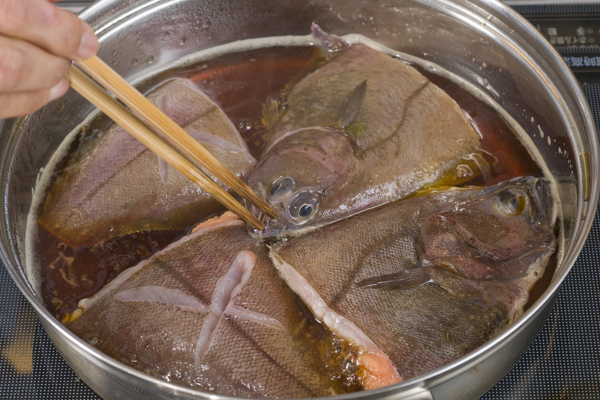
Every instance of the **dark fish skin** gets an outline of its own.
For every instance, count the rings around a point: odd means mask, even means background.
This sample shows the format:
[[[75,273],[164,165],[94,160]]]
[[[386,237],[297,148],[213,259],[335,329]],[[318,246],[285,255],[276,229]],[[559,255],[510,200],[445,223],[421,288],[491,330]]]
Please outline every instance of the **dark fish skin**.
[[[331,60],[303,78],[292,87],[278,116],[269,118],[269,138],[260,161],[249,177],[248,184],[268,201],[278,214],[259,235],[263,237],[295,235],[402,198],[448,175],[469,155],[478,151],[479,137],[463,112],[451,98],[411,66],[362,44],[348,44],[337,38],[334,42],[336,53]],[[278,186],[282,179],[291,179],[295,183],[284,191]]]
[[[269,258],[267,248],[247,235],[244,222],[226,212],[224,217],[211,220],[201,225],[200,229],[170,246],[137,266],[125,271],[93,297],[79,303],[83,312],[66,325],[85,340],[110,356],[138,369],[174,382],[209,391],[214,394],[258,398],[302,398],[338,394],[325,370],[320,357],[307,350],[300,328],[305,321],[294,295],[279,277]],[[251,260],[236,271],[236,262],[241,259]]]
[[[45,229],[71,247],[91,246],[113,238],[140,231],[155,230],[183,229],[189,225],[222,211],[223,207],[209,195],[159,158],[122,128],[114,124],[92,145],[80,150],[57,180],[47,197],[39,222]],[[203,145],[238,176],[246,177],[255,163],[238,131],[221,109],[189,81],[177,79],[164,84],[149,94],[148,98]]]
[[[553,202],[548,181],[542,178],[521,177],[482,189],[461,189],[430,193],[407,199],[353,217],[289,240],[273,248],[271,256],[287,281],[295,279],[289,272],[289,266],[293,267],[319,295],[330,310],[347,318],[365,333],[391,360],[402,379],[409,379],[440,367],[468,353],[484,343],[522,314],[532,286],[542,275],[555,246],[553,231]],[[316,300],[303,297],[310,309]]]

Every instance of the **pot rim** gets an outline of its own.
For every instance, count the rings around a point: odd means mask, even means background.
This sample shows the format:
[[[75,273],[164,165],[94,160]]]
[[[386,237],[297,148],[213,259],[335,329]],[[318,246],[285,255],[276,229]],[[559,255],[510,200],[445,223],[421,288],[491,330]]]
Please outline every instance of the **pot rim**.
[[[589,185],[590,191],[588,201],[583,201],[583,188],[581,183],[584,176],[582,164],[577,162],[578,185],[577,190],[577,214],[585,216],[582,221],[577,220],[573,230],[575,235],[565,256],[550,285],[531,307],[512,325],[477,349],[450,363],[435,370],[397,384],[369,391],[332,396],[332,399],[353,399],[358,397],[394,395],[403,390],[419,387],[431,387],[439,380],[453,377],[481,362],[480,357],[490,357],[517,332],[526,328],[526,324],[540,314],[552,299],[574,264],[588,236],[595,214],[600,193],[597,185]],[[590,133],[588,139],[590,162],[589,177],[599,177],[599,146],[595,123],[587,101],[573,74],[556,51],[523,17],[501,2],[484,0],[426,0],[434,8],[452,9],[456,15],[467,15],[460,21],[471,24],[479,23],[485,13],[504,20],[510,20],[513,29],[519,29],[518,36],[527,38],[529,43],[550,66],[573,99],[581,115],[584,130]],[[87,359],[127,373],[127,379],[140,379],[182,394],[232,400],[237,397],[217,395],[164,381],[142,372],[113,359],[83,341],[52,316],[35,293],[25,276],[22,268],[7,268],[8,272],[43,322],[59,333]],[[121,11],[117,18],[115,12],[111,13],[111,5],[119,0],[108,0],[95,3],[81,13],[80,17],[94,27],[100,39],[124,21],[146,12],[152,11],[172,0],[150,0]],[[14,257],[13,244],[7,234],[8,225],[6,202],[8,178],[2,188],[4,193],[2,227],[4,237],[0,244],[0,257],[7,267],[21,264]],[[8,172],[17,138],[14,129],[3,152],[2,167],[3,174]],[[509,35],[493,25],[493,20],[487,20],[487,27],[495,30],[496,35],[506,41],[510,41]],[[575,150],[582,150],[582,143],[574,143]],[[18,126],[24,119],[14,121],[13,126]],[[528,51],[522,48],[514,48],[528,55]],[[6,127],[11,123],[4,120]]]

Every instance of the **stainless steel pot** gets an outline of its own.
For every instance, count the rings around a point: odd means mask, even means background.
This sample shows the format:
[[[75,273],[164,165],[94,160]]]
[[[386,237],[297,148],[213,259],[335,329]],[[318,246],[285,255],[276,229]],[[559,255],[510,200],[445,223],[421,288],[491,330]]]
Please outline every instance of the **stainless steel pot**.
[[[227,0],[101,0],[80,15],[95,28],[101,42],[100,56],[128,79],[140,77],[181,57],[205,48],[241,39],[286,35],[306,35],[312,21],[334,34],[360,33],[387,46],[438,64],[479,87],[501,105],[529,134],[558,184],[565,238],[564,252],[549,288],[525,314],[507,330],[482,347],[451,364],[420,377],[382,389],[347,395],[339,398],[456,399],[475,398],[489,389],[506,374],[527,348],[547,318],[557,290],[573,264],[588,234],[598,201],[598,141],[588,105],[573,76],[557,54],[527,22],[500,2],[489,0],[387,0],[383,1],[353,0]],[[0,121],[0,145],[3,151],[0,167],[2,210],[0,241],[3,261],[20,289],[35,309],[46,331],[68,363],[91,388],[106,399],[218,398],[213,395],[174,385],[151,377],[107,357],[73,335],[48,312],[24,272],[24,249],[25,227],[37,175],[67,134],[94,109],[71,90],[64,98],[25,118]]]

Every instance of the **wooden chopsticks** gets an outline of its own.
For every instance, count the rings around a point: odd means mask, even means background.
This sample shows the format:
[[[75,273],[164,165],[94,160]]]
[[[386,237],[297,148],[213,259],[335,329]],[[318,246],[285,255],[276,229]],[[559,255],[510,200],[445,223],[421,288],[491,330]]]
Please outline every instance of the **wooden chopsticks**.
[[[259,230],[264,229],[264,224],[213,180],[182,154],[183,153],[200,165],[270,217],[275,217],[275,213],[271,207],[213,155],[108,66],[97,57],[86,60],[77,63],[96,80],[104,86],[165,137],[168,141],[159,135],[112,97],[83,73],[72,65],[67,75],[73,88],[160,157],[215,198],[229,209],[236,213],[243,219]]]

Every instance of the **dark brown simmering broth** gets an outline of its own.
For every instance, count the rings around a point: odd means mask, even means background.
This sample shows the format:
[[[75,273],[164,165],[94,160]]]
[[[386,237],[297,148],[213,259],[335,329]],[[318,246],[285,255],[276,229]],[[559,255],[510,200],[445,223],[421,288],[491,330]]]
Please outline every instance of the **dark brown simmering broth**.
[[[193,81],[214,101],[219,105],[233,122],[247,143],[253,156],[258,159],[261,153],[266,131],[261,121],[262,107],[266,100],[274,98],[284,102],[286,86],[298,78],[300,74],[319,65],[321,56],[317,48],[307,47],[273,47],[223,55],[208,62],[169,71],[158,76],[143,86],[152,88],[173,77],[184,77]],[[185,234],[187,230],[171,231],[151,231],[132,234],[90,247],[71,249],[40,227],[37,236],[35,252],[42,268],[42,294],[49,310],[60,320],[73,312],[82,298],[90,297],[124,270],[147,258]],[[486,173],[476,175],[468,181],[462,181],[461,185],[491,185],[518,176],[542,176],[541,170],[510,128],[494,109],[483,103],[456,84],[447,79],[418,68],[425,75],[454,99],[469,117],[481,137],[482,157],[476,161]],[[550,263],[544,278],[538,282],[533,291],[538,297],[549,282],[555,266]],[[88,126],[87,132],[107,126],[106,118],[100,117]],[[307,333],[315,334],[317,325],[306,328]],[[190,221],[190,227],[201,221]],[[77,148],[77,140],[72,148]],[[347,382],[343,385],[353,386]]]

